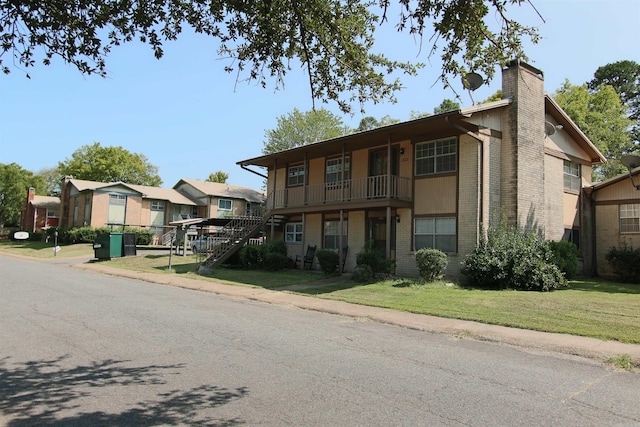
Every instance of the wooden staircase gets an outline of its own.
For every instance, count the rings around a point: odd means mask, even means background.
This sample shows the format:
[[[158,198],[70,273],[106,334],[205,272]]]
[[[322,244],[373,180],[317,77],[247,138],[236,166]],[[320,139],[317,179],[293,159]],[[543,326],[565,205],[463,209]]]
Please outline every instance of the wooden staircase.
[[[200,266],[198,272],[203,273],[212,270],[219,266],[229,258],[250,240],[249,239],[255,236],[269,220],[270,216],[266,215],[265,217],[255,216],[238,217],[234,218],[224,227],[220,236],[225,240],[214,246],[206,259]]]

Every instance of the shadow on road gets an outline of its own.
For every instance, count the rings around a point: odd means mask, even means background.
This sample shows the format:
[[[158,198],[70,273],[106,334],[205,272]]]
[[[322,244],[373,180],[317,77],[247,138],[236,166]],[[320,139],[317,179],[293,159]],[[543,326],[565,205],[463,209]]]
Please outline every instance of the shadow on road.
[[[8,357],[0,360],[0,412],[8,420],[6,426],[71,426],[180,425],[231,426],[243,423],[241,419],[218,419],[202,416],[201,411],[215,408],[248,395],[248,389],[242,387],[231,390],[213,385],[204,385],[187,390],[174,390],[161,393],[152,400],[129,403],[129,408],[119,413],[93,412],[83,412],[82,403],[92,400],[92,390],[99,387],[154,386],[166,384],[165,376],[177,373],[184,365],[180,364],[163,366],[157,365],[138,367],[127,366],[128,361],[106,360],[83,366],[65,367],[68,355],[50,360],[41,360],[11,364]],[[110,407],[105,401],[104,407]]]

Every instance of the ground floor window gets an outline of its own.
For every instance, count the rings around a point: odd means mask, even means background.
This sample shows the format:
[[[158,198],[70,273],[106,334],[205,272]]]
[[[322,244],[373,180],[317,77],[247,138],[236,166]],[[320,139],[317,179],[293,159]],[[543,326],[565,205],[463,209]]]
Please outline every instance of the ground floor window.
[[[562,240],[567,241],[573,243],[579,248],[580,238],[580,233],[578,229],[574,228],[565,228]]]
[[[108,220],[108,224],[124,224],[125,222],[126,200],[126,196],[119,194],[110,194],[109,197]]]
[[[426,248],[431,248],[440,250],[446,253],[456,253],[456,221],[455,217],[434,217],[430,218],[415,218],[415,250]]]
[[[340,223],[339,219],[334,221],[324,221],[324,236],[323,249],[333,249],[337,250],[340,246],[340,238],[342,234],[342,243],[345,247],[347,243],[347,237],[348,223],[345,219],[343,222],[342,233],[340,233]]]
[[[287,223],[285,226],[285,242],[290,243],[301,243],[303,234],[303,223]]]
[[[640,204],[622,204],[619,208],[620,230],[621,233],[635,233],[640,232]]]

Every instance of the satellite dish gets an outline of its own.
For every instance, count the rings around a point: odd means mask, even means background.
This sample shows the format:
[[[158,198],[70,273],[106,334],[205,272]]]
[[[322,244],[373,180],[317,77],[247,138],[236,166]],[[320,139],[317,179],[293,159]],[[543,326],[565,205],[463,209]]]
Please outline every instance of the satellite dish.
[[[621,161],[624,166],[631,171],[631,170],[637,168],[635,167],[640,167],[640,156],[634,155],[624,155],[621,157]]]
[[[469,90],[474,91],[480,87],[484,82],[483,77],[479,74],[471,72],[462,77],[462,81],[464,88]]]
[[[557,126],[552,123],[553,122],[545,121],[545,134],[548,136],[550,136],[556,133],[556,131],[562,128],[563,127],[559,125]]]

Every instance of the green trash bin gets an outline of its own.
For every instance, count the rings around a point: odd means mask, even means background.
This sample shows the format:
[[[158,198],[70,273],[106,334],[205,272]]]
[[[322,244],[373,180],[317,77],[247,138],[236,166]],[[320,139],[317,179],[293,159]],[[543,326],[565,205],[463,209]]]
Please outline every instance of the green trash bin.
[[[123,256],[123,232],[110,232],[97,236],[94,242],[93,246],[95,254],[95,258],[100,259],[109,259]]]

